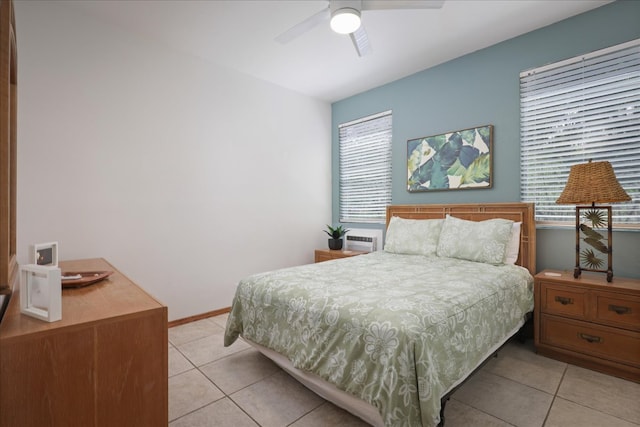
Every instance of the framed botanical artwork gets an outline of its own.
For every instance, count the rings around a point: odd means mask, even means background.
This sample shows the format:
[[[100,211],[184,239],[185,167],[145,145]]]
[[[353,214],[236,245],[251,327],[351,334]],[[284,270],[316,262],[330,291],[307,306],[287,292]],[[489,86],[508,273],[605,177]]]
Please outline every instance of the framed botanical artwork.
[[[486,125],[437,135],[407,140],[407,191],[416,192],[450,190],[480,188],[492,188],[492,151],[493,125]]]

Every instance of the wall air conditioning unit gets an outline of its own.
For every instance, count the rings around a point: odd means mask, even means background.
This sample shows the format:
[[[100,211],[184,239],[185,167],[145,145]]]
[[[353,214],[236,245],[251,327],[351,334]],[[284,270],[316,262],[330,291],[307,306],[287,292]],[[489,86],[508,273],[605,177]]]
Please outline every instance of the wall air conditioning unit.
[[[382,230],[364,229],[351,229],[345,236],[345,246],[344,250],[351,251],[360,251],[373,252],[382,249]]]

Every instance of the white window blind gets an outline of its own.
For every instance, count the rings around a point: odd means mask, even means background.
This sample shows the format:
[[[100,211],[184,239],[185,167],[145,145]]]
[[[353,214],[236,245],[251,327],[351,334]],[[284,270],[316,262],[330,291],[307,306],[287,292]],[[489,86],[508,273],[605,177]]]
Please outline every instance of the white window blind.
[[[612,204],[614,224],[640,225],[640,39],[579,57],[520,73],[521,116],[521,201],[536,202],[536,220],[543,222],[575,222],[575,208],[570,205],[558,205],[554,203],[564,188],[572,165],[589,161],[610,161],[619,182],[633,201]]]
[[[354,121],[339,125],[339,210],[340,222],[371,223],[384,223],[386,216],[386,206],[391,203],[391,194],[392,114],[390,110]]]

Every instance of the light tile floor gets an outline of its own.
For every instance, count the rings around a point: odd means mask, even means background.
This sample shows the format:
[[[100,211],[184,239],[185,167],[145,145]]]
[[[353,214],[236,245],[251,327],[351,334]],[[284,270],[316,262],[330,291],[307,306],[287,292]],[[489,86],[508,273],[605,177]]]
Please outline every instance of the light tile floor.
[[[222,427],[226,426],[301,427],[340,426],[359,427],[368,425],[311,392],[246,343],[239,341],[227,348],[222,345],[227,314],[175,327],[169,329],[169,427]],[[537,355],[531,341],[524,344],[515,341],[509,343],[488,363],[456,392],[447,404],[445,413],[446,427],[490,426],[547,427],[617,427],[640,426],[640,384],[627,381]]]

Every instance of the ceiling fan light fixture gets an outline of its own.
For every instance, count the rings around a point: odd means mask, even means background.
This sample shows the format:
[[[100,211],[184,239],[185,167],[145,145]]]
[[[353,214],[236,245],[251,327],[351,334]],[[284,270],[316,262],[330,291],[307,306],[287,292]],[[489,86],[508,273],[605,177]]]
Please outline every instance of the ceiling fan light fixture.
[[[333,31],[340,34],[350,34],[357,30],[361,24],[360,12],[355,9],[347,7],[338,9],[333,12],[331,18],[330,25]]]

